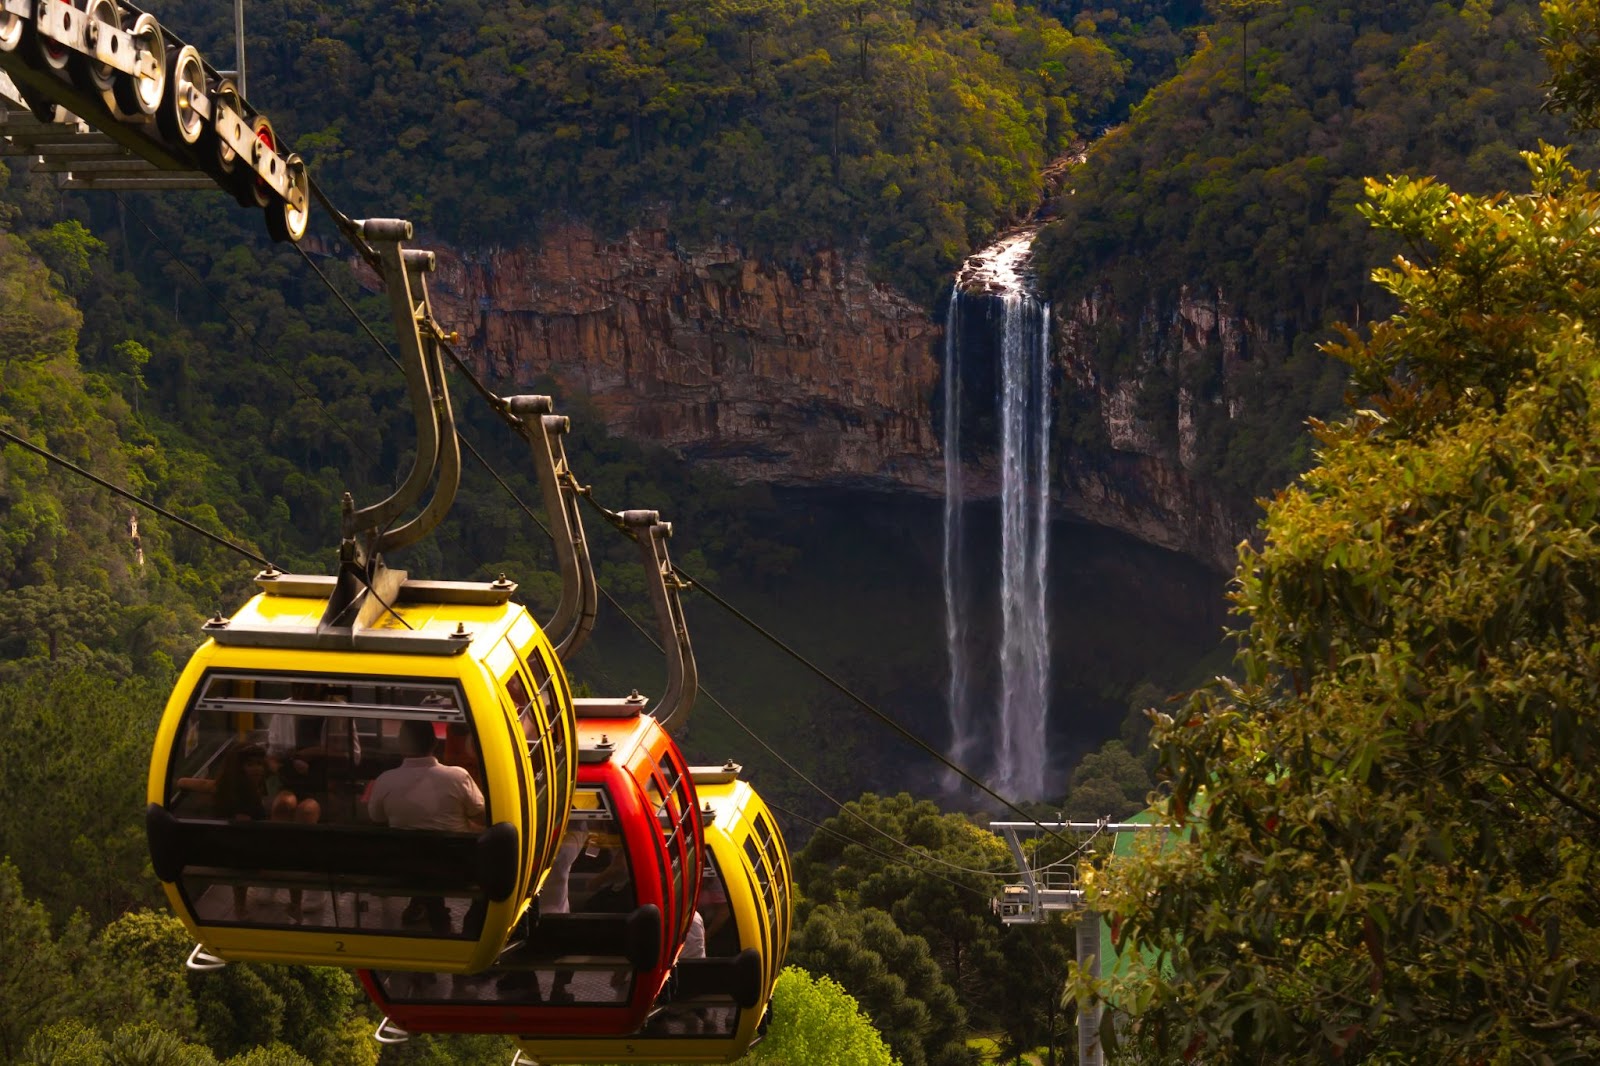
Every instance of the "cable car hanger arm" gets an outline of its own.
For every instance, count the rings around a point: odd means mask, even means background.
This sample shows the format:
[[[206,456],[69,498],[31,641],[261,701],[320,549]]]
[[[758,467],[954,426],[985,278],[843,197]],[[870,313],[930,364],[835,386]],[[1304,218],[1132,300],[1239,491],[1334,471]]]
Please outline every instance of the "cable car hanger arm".
[[[593,628],[597,616],[598,592],[578,499],[589,491],[574,477],[564,450],[563,438],[570,428],[570,419],[553,413],[553,400],[547,395],[522,395],[499,400],[501,415],[530,446],[549,521],[549,528],[562,578],[562,594],[555,613],[545,627],[555,646],[557,656],[565,663],[583,646]]]
[[[668,663],[667,686],[656,706],[651,712],[664,727],[674,720],[680,734],[698,694],[697,667],[679,594],[685,583],[679,577],[670,560],[666,543],[672,532],[671,524],[660,520],[658,512],[647,510],[625,510],[615,515],[614,521],[639,545],[649,594],[657,616],[659,638]]]
[[[412,237],[411,223],[396,219],[370,219],[356,222],[361,237],[376,251],[383,281],[387,291],[418,438],[412,469],[404,483],[387,500],[344,514],[345,539],[365,538],[363,563],[384,552],[412,544],[438,527],[453,502],[460,477],[460,451],[424,275],[437,266],[433,252],[404,249],[401,242]],[[397,528],[388,528],[420,499],[437,474],[434,497],[414,518]]]

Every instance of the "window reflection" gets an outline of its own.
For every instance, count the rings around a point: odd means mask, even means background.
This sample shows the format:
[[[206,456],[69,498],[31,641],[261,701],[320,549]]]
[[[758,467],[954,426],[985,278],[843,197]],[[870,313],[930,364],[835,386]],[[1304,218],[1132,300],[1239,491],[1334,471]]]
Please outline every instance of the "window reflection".
[[[619,1006],[632,1000],[636,973],[621,957],[590,954],[557,954],[542,943],[537,925],[523,948],[503,954],[492,967],[479,975],[423,975],[385,971],[373,973],[390,1002],[470,1004],[479,1002],[529,1006]],[[581,787],[575,792],[568,827],[538,898],[540,917],[555,921],[562,915],[627,915],[637,906],[637,892],[622,834],[608,793],[601,787]]]
[[[569,875],[567,893],[571,913],[628,913],[637,906],[637,894],[621,828],[614,814],[609,796],[602,788],[579,788],[575,794],[567,831],[561,847],[569,847],[569,841],[579,841]],[[547,878],[546,891],[557,891]],[[541,892],[541,904],[546,896]]]
[[[403,734],[406,721],[426,722],[435,740],[431,753],[444,764],[463,767],[481,781],[481,766],[476,739],[462,707],[460,691],[453,679],[436,683],[330,684],[230,673],[211,676],[180,728],[168,799],[168,809],[181,817],[272,818],[309,800],[317,804],[316,816],[299,819],[324,824],[372,825],[365,801],[367,789],[386,771],[399,767],[407,756]]]
[[[461,841],[471,844],[489,817],[477,744],[456,680],[368,681],[220,672],[208,675],[180,727],[169,780],[167,809],[181,821],[197,826],[199,842],[179,882],[199,921],[212,924],[295,925],[354,931],[399,931],[421,935],[476,937],[486,902],[463,869]],[[415,859],[393,860],[393,847],[377,857],[362,841],[391,831],[415,834]]]
[[[739,954],[741,947],[737,926],[724,881],[714,853],[708,850],[706,854],[697,911],[704,923],[705,956],[715,958],[731,958]]]

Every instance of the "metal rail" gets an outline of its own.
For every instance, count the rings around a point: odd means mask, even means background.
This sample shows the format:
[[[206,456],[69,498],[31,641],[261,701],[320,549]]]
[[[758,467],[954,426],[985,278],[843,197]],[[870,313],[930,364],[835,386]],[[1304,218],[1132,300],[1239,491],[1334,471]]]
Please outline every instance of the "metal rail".
[[[64,187],[122,190],[221,187],[245,206],[264,209],[268,232],[277,240],[298,241],[307,230],[313,186],[302,158],[282,152],[270,121],[244,97],[242,0],[236,0],[237,70],[223,73],[205,62],[199,52],[126,0],[0,0],[0,154],[27,156],[37,172],[56,174]],[[460,476],[460,457],[439,346],[442,333],[432,314],[424,276],[434,268],[433,253],[403,247],[413,234],[409,223],[396,219],[350,220],[334,212],[341,230],[381,274],[388,293],[418,439],[413,467],[398,490],[379,502],[357,509],[350,500],[344,510],[341,575],[319,630],[361,628],[381,603],[392,603],[405,576],[384,571],[381,554],[414,543],[436,528],[453,502]]]
[[[311,196],[305,164],[298,155],[283,152],[268,118],[245,100],[242,79],[242,9],[236,11],[240,68],[238,81],[206,63],[198,51],[161,26],[154,16],[123,0],[0,0],[0,154],[34,156],[41,171],[57,173],[66,188],[155,189],[221,187],[246,206],[265,209],[268,231],[277,240],[297,241],[305,234]]]

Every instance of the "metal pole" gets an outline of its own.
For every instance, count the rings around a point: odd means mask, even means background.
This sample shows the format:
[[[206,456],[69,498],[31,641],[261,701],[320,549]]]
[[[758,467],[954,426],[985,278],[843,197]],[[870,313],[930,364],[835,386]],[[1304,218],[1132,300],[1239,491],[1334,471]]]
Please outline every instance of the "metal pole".
[[[236,36],[236,82],[240,98],[247,99],[246,84],[244,21],[244,0],[234,0],[234,16]]]
[[[1080,966],[1089,976],[1099,978],[1101,971],[1100,961],[1102,938],[1100,914],[1087,910],[1076,926],[1077,956]],[[1098,1002],[1091,1007],[1080,1007],[1078,1017],[1078,1066],[1103,1066],[1104,1058],[1099,1039],[1099,1030],[1102,1007]]]

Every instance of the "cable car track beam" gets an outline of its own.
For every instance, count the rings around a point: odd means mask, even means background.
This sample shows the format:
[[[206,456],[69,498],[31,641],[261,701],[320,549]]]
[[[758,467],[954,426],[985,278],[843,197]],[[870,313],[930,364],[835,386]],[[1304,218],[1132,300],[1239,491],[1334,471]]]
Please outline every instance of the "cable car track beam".
[[[281,153],[269,121],[244,101],[242,84],[204,63],[197,51],[163,28],[155,17],[125,0],[88,0],[83,4],[33,0],[0,0],[0,69],[10,96],[66,139],[80,123],[93,128],[159,172],[180,176],[181,186],[153,174],[144,183],[98,187],[137,188],[193,187],[198,171],[246,205],[267,209],[268,229],[275,239],[298,241],[305,232],[311,197],[305,164],[297,155]],[[242,26],[238,43],[242,65]]]

